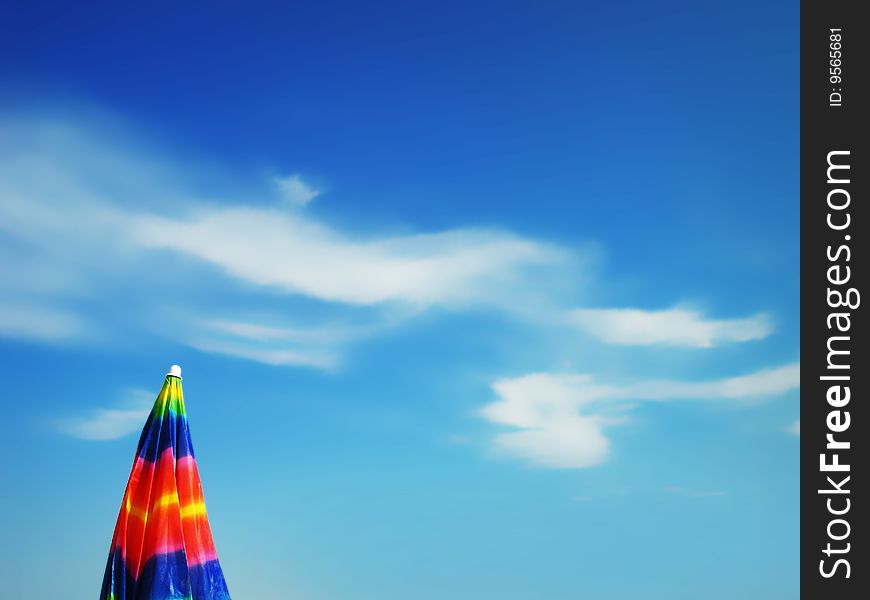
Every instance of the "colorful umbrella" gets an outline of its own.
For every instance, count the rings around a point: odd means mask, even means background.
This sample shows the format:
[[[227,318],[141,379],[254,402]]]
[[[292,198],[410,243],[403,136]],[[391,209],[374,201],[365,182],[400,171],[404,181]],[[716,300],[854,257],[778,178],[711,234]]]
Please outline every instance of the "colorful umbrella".
[[[142,433],[116,525],[101,592],[100,600],[229,600],[229,595],[213,542],[204,504],[201,484],[192,446],[183,398],[180,367],[172,365]]]

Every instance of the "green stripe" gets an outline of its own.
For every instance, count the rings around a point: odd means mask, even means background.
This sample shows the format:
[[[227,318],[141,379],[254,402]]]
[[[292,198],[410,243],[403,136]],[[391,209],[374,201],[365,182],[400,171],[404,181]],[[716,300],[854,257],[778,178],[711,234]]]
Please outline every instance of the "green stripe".
[[[161,416],[170,412],[178,416],[185,417],[186,413],[183,397],[183,392],[180,379],[179,378],[167,376],[155,402],[152,412],[155,416]]]

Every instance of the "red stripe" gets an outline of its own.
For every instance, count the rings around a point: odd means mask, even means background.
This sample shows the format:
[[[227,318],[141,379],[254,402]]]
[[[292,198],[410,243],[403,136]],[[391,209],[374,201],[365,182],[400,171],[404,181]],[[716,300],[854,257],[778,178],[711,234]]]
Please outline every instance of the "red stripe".
[[[128,567],[134,576],[138,577],[144,564],[156,554],[170,553],[185,549],[189,565],[194,565],[217,559],[211,532],[206,513],[195,513],[181,519],[181,509],[203,503],[203,492],[195,460],[192,456],[183,457],[176,461],[170,447],[161,453],[156,465],[139,457],[134,464],[122,505],[113,540],[113,547],[120,549]],[[161,500],[171,499],[168,504],[161,505]],[[176,492],[178,497],[178,504],[173,500]]]
[[[206,513],[192,515],[182,520],[182,526],[189,565],[200,564],[217,558],[208,520]],[[181,458],[177,462],[176,479],[181,506],[185,507],[194,505],[203,502],[202,488],[195,459],[191,456]]]
[[[181,523],[180,508],[174,497],[176,486],[176,462],[171,448],[167,448],[160,456],[156,465],[142,459],[137,460],[132,471],[116,528],[115,547],[119,547],[130,571],[137,577],[145,563],[156,554],[176,552],[185,548]],[[166,498],[171,498],[170,504],[160,504]]]

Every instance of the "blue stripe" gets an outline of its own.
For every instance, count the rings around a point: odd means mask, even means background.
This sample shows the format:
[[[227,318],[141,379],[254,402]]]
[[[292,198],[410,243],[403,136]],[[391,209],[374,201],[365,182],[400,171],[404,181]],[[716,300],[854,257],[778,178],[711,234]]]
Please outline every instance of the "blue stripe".
[[[190,575],[184,550],[169,554],[159,554],[152,557],[145,565],[136,584],[136,591],[135,600],[185,600],[191,597]]]
[[[221,567],[217,560],[213,560],[202,564],[190,567],[191,586],[194,600],[230,600],[230,597]]]
[[[137,456],[152,462],[156,462],[162,452],[168,448],[172,448],[176,459],[194,455],[187,418],[172,411],[167,411],[162,415],[156,415],[152,412],[148,417],[137,448]]]
[[[130,574],[122,557],[120,549],[116,549],[109,555],[101,593],[100,600],[108,600],[111,596],[116,600],[180,600],[192,597],[195,600],[231,600],[221,567],[217,560],[209,561],[204,564],[188,567],[184,551],[155,555],[144,566],[138,581]]]

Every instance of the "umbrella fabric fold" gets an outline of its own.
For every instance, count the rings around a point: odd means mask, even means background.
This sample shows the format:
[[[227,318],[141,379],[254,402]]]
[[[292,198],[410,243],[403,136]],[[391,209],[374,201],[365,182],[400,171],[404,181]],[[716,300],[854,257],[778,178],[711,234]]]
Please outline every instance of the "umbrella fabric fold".
[[[100,596],[100,600],[230,600],[229,595],[213,542],[186,416],[180,377],[168,374],[143,430],[117,521]]]

